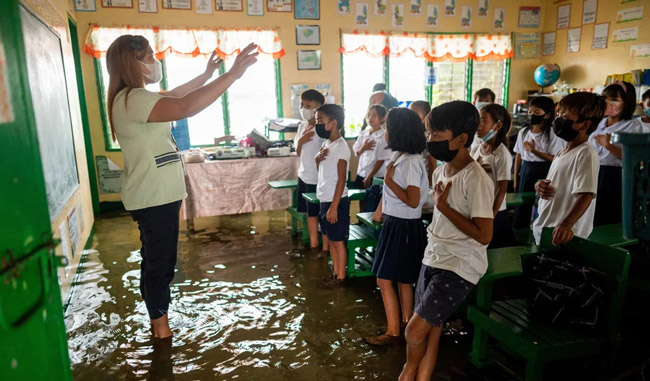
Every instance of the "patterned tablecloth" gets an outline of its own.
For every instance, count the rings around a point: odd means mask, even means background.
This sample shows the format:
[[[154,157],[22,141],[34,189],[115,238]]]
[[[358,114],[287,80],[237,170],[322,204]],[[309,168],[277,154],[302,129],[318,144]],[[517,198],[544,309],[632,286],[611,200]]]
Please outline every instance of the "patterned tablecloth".
[[[198,217],[246,213],[260,211],[284,209],[291,206],[293,189],[274,189],[269,186],[268,181],[296,179],[299,160],[297,156],[293,155],[288,157],[264,158],[258,158],[212,161],[201,163],[191,163],[185,164],[186,176],[187,198],[183,203],[181,212],[184,219],[189,220]]]

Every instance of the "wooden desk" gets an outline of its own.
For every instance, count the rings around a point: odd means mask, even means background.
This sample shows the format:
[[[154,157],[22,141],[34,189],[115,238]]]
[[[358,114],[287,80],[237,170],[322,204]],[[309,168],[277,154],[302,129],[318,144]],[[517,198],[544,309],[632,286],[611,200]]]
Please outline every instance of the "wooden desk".
[[[356,215],[357,219],[365,225],[373,229],[374,230],[380,230],[382,226],[382,222],[377,222],[372,219],[374,212],[363,212],[361,213],[357,213]]]

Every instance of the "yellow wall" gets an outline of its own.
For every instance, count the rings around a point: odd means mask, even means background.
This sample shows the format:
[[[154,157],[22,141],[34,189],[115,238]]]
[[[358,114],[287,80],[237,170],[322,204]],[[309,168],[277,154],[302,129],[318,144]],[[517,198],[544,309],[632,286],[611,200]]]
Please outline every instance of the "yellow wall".
[[[55,238],[60,238],[59,229],[60,224],[67,219],[69,212],[76,207],[78,202],[81,206],[81,210],[77,210],[79,217],[83,222],[83,230],[81,234],[80,244],[77,248],[73,258],[67,266],[59,270],[59,282],[61,286],[61,296],[66,299],[85,245],[90,235],[94,221],[85,148],[75,73],[74,60],[69,35],[67,14],[68,9],[66,0],[53,0],[49,2],[45,0],[22,0],[23,5],[38,16],[61,36],[64,65],[66,76],[74,145],[80,185],[59,214],[53,218],[52,228]],[[62,255],[62,248],[60,244],[56,249],[58,255]]]
[[[634,69],[641,69],[650,68],[650,58],[632,59],[629,52],[631,45],[650,43],[650,0],[641,0],[621,5],[621,0],[598,0],[596,24],[609,22],[608,49],[596,50],[591,49],[595,24],[582,25],[582,20],[583,0],[572,0],[553,5],[549,8],[545,22],[545,32],[551,32],[556,30],[557,20],[557,6],[561,4],[571,4],[570,28],[575,28],[582,26],[580,52],[574,53],[567,53],[567,29],[557,30],[555,55],[542,57],[542,62],[547,63],[557,63],[562,71],[559,83],[566,80],[566,83],[578,88],[594,88],[600,85],[604,85],[608,74],[622,74]],[[638,6],[644,6],[644,20],[620,23],[616,23],[617,11]],[[612,43],[612,31],[631,27],[639,27],[639,37],[637,41],[618,43]]]
[[[340,80],[339,29],[354,29],[354,15],[345,16],[336,14],[336,0],[320,0],[321,20],[295,20],[292,13],[278,13],[266,12],[264,17],[248,17],[245,12],[215,12],[211,15],[196,15],[194,11],[161,9],[159,0],[159,12],[155,14],[138,13],[136,0],[134,9],[101,8],[101,0],[97,0],[97,12],[76,12],[80,43],[84,42],[89,23],[96,23],[105,25],[118,24],[168,26],[237,27],[253,26],[278,27],[281,41],[287,54],[281,59],[281,69],[284,112],[288,115],[291,107],[289,85],[293,83],[331,83],[334,97],[340,102]],[[476,17],[477,0],[457,0],[457,13],[455,17],[440,16],[440,26],[436,28],[428,28],[425,24],[425,16],[405,16],[406,27],[394,30],[413,31],[460,32],[464,31],[488,33],[492,32],[493,8],[506,8],[505,33],[520,31],[541,31],[541,27],[537,29],[517,29],[519,3],[507,0],[490,0],[489,16],[485,18]],[[84,54],[82,60],[88,108],[91,126],[94,154],[107,156],[119,165],[123,165],[121,152],[106,152],[104,148],[104,137],[101,122],[93,62],[91,58]],[[302,48],[322,50],[322,71],[297,71],[296,52],[299,48],[295,43],[295,28],[297,24],[307,25],[320,24],[321,32],[321,45],[317,47],[311,46]],[[510,99],[514,100],[524,96],[527,89],[536,88],[531,74],[540,61],[536,59],[512,61],[512,66],[510,86]],[[370,4],[369,21],[369,31],[374,32],[391,29],[391,16],[374,17],[373,1],[366,1]],[[460,10],[463,5],[472,5],[473,12],[472,29],[460,29]],[[545,0],[530,0],[525,4],[542,6],[542,21],[545,15]],[[100,201],[119,201],[119,195],[100,195]],[[402,0],[406,10],[408,10],[408,0]],[[444,1],[436,1],[442,11]],[[423,14],[426,10],[426,4],[432,2],[424,1]],[[353,14],[356,1],[351,1]]]

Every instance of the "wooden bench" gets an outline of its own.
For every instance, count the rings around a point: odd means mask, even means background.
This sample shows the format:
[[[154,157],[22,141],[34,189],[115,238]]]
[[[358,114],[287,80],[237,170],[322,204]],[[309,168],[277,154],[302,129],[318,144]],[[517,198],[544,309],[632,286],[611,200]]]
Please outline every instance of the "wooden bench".
[[[374,258],[374,252],[377,242],[372,229],[362,225],[357,225],[351,224],[349,230],[349,237],[346,244],[348,253],[347,260],[346,277],[350,278],[355,277],[359,277],[374,276],[371,270]]]
[[[535,200],[536,194],[535,192],[524,192],[520,193],[506,193],[506,207],[514,207],[523,205],[528,204],[534,204]]]
[[[629,253],[625,250],[602,245],[579,238],[575,238],[565,246],[577,257],[591,267],[604,273],[604,301],[601,316],[602,329],[592,332],[579,332],[560,328],[535,320],[528,309],[525,300],[493,300],[492,289],[495,281],[500,279],[523,276],[522,261],[539,250],[552,251],[559,249],[551,245],[552,228],[544,229],[540,247],[527,246],[488,250],[488,270],[478,283],[476,304],[468,308],[468,318],[475,326],[471,359],[472,363],[479,368],[495,363],[505,366],[500,360],[498,353],[489,345],[492,339],[510,351],[522,357],[526,360],[525,381],[542,380],[545,364],[555,360],[611,354],[609,350],[616,347],[619,340],[619,333],[622,309],[630,262]]]
[[[307,227],[307,213],[297,212],[297,191],[294,190],[292,197],[292,206],[287,209],[287,210],[291,217],[292,235],[296,235],[301,234],[301,241],[307,246],[310,242],[309,233]],[[269,181],[268,184],[274,189],[295,189],[299,180],[295,179],[290,180]],[[300,230],[298,227],[298,223],[300,223]]]
[[[366,196],[366,189],[348,189],[348,198],[352,201],[360,200],[364,200]],[[310,203],[318,203],[321,201],[317,198],[316,193],[302,193],[302,197]]]

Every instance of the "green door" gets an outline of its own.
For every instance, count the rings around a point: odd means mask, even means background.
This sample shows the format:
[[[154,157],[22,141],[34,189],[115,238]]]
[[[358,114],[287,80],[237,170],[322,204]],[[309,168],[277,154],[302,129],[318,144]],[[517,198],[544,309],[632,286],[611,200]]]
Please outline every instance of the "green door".
[[[69,361],[60,292],[56,273],[57,259],[54,254],[55,245],[52,236],[37,135],[29,89],[19,7],[15,0],[4,1],[0,2],[0,72],[0,293],[0,380],[29,380],[44,379],[67,380],[72,379]]]

